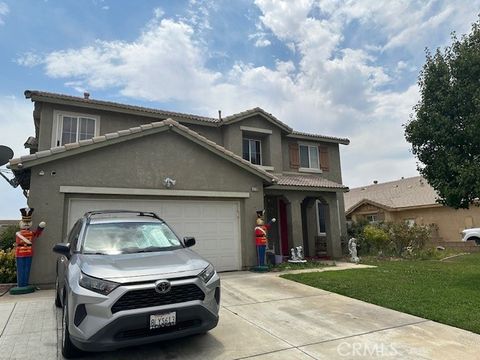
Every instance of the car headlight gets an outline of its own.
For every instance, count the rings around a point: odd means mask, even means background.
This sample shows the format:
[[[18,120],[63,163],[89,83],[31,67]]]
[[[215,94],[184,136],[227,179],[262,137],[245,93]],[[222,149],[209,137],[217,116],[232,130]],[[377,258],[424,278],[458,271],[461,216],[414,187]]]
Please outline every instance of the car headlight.
[[[99,293],[103,295],[107,295],[120,285],[117,283],[96,278],[91,277],[86,275],[82,273],[80,277],[79,285],[89,290]]]
[[[214,269],[213,265],[210,264],[198,275],[206,284],[212,278],[215,273],[215,267]]]

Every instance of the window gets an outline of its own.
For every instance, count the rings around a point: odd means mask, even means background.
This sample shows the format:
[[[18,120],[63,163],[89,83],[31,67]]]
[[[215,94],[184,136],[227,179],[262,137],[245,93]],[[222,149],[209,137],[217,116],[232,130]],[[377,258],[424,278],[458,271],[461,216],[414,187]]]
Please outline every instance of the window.
[[[87,115],[61,113],[57,113],[55,118],[56,122],[54,125],[56,129],[54,133],[52,147],[61,146],[69,143],[73,143],[82,140],[89,139],[99,134],[99,118]]]
[[[415,219],[405,219],[405,223],[409,226],[407,227],[413,227],[415,224]]]
[[[315,169],[320,169],[319,164],[319,159],[318,148],[317,146],[301,145],[299,146],[300,154],[300,167],[302,168]]]
[[[366,219],[369,223],[373,224],[371,223],[377,223],[378,221],[378,215],[376,214],[368,214],[370,215],[366,215]]]
[[[319,236],[327,234],[326,233],[326,219],[327,205],[323,204],[319,201],[317,199],[317,222],[318,228],[317,226]]]
[[[243,159],[247,160],[253,164],[260,165],[262,165],[261,146],[261,142],[260,140],[252,139],[245,139],[244,137],[243,142]]]
[[[108,254],[134,253],[143,252],[152,252],[177,249],[182,248],[181,242],[169,227],[165,223],[147,222],[130,222],[126,223],[106,223],[90,224],[87,228],[83,243],[83,253]]]
[[[69,233],[67,243],[71,245],[70,246],[71,251],[75,251],[77,247],[78,240],[82,226],[82,224],[83,224],[81,220],[78,220]]]

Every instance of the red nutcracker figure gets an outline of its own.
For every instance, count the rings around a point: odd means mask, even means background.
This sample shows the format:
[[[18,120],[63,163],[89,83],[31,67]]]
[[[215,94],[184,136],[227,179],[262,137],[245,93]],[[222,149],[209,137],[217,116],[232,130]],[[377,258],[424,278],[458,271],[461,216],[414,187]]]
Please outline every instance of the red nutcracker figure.
[[[261,211],[257,211],[257,215],[255,231],[255,235],[257,251],[258,263],[258,268],[262,268],[265,267],[265,255],[267,244],[268,244],[267,239],[267,231],[276,220],[275,218],[272,218],[271,221],[265,224],[263,218],[264,210],[259,210]]]
[[[36,230],[34,231],[30,230],[32,223],[32,218],[33,208],[22,208],[20,211],[22,215],[22,219],[19,224],[21,230],[16,233],[16,252],[17,274],[17,287],[11,290],[11,294],[18,294],[35,291],[33,287],[28,286],[29,276],[33,253],[32,244],[41,234],[46,226],[45,222],[40,222]]]

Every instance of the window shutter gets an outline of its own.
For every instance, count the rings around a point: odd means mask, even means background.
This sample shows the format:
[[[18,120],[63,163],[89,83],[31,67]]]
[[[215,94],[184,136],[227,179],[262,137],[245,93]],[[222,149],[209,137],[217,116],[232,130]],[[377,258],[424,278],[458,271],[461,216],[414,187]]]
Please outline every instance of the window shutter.
[[[294,169],[298,169],[299,167],[299,147],[297,143],[290,143],[289,146],[289,152],[290,164],[290,168]]]
[[[326,146],[319,146],[319,147],[320,167],[322,171],[329,171],[329,156],[328,147]]]

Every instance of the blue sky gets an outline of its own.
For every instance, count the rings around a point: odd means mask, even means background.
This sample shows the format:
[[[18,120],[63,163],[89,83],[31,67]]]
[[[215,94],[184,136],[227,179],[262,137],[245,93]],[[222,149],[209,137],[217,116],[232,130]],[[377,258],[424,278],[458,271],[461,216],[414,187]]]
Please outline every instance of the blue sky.
[[[351,187],[416,175],[416,164],[403,137],[402,125],[407,121],[418,98],[417,77],[425,58],[424,49],[449,45],[451,32],[466,33],[477,18],[480,1],[361,1],[309,0],[287,1],[270,0],[206,1],[49,0],[42,1],[0,0],[1,79],[0,84],[0,144],[12,147],[16,156],[24,154],[23,143],[33,133],[32,104],[23,97],[24,90],[33,89],[79,95],[88,90],[94,98],[216,117],[219,108],[226,115],[257,106],[264,108],[297,130],[351,138],[351,145],[341,148],[344,183]],[[2,180],[0,184],[0,218],[18,218],[18,209],[26,203],[20,190],[11,188]]]

